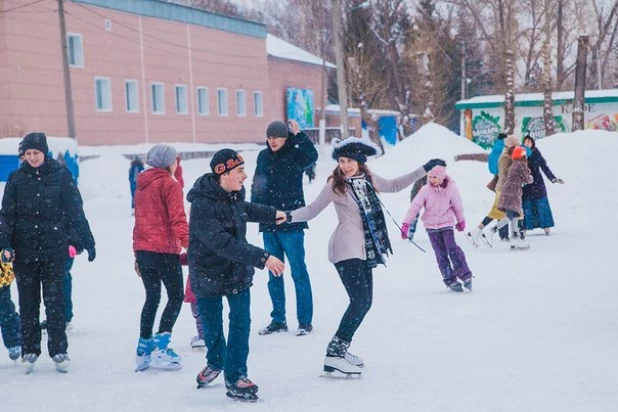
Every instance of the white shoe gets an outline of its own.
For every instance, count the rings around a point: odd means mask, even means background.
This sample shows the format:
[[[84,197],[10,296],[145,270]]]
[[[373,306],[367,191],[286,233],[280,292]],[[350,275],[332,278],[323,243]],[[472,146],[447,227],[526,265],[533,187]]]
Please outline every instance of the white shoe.
[[[26,374],[30,374],[33,370],[38,357],[36,354],[24,354],[22,357],[22,366],[23,366],[26,373]]]
[[[136,355],[136,356],[135,360],[136,364],[135,372],[140,372],[145,370],[149,368],[151,363],[151,355],[149,354],[144,353],[140,355]]]
[[[204,339],[199,338],[199,336],[194,336],[191,340],[191,347],[194,349],[203,348],[206,346],[205,343]]]
[[[71,361],[68,355],[66,354],[58,354],[52,357],[53,362],[54,361],[56,369],[60,372],[65,373],[67,372],[70,365]]]
[[[357,374],[361,374],[362,370],[360,367],[353,364],[344,357],[336,357],[326,356],[324,363],[324,372],[333,372],[336,370],[347,375]]]
[[[151,355],[151,367],[160,369],[171,370],[180,370],[182,367],[182,359],[173,349],[168,347],[167,349],[163,350],[159,350],[155,349]]]
[[[360,357],[350,353],[351,352],[346,352],[345,356],[344,357],[346,361],[360,368],[364,368],[364,363],[362,359]]]
[[[524,250],[526,250],[530,248],[530,244],[523,239],[522,240],[518,233],[513,235],[510,244],[511,249]]]

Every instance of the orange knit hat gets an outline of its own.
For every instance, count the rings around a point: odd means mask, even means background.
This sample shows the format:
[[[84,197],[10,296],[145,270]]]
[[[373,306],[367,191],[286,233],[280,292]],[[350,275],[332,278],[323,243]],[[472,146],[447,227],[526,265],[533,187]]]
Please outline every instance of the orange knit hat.
[[[522,159],[526,157],[526,150],[524,147],[518,146],[513,149],[512,158],[514,160]]]

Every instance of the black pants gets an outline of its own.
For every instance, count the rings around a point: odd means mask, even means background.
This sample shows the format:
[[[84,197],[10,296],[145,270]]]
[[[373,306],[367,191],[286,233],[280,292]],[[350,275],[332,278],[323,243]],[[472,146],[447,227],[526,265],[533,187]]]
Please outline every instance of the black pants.
[[[371,307],[373,296],[373,286],[372,269],[368,266],[366,261],[358,259],[350,259],[334,264],[339,274],[350,300],[349,306],[343,316],[336,334],[337,337],[349,343]]]
[[[63,288],[66,260],[63,256],[61,259],[30,261],[28,263],[17,261],[13,264],[16,277],[19,297],[20,319],[22,334],[22,353],[41,355],[41,331],[39,323],[39,316],[41,297],[41,285],[42,287],[47,323],[48,341],[48,349],[50,357],[67,353],[68,343],[66,334],[65,303]]]
[[[184,298],[183,285],[183,275],[179,255],[141,251],[137,251],[136,259],[141,275],[146,294],[146,299],[141,313],[140,330],[140,338],[151,339],[157,310],[161,299],[161,282],[165,286],[168,297],[168,301],[161,317],[158,333],[171,332],[180,312]]]

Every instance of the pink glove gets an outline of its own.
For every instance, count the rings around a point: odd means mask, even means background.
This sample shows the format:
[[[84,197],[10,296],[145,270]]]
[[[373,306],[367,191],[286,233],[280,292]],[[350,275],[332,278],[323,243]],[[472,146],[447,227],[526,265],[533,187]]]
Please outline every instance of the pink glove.
[[[70,258],[75,258],[76,254],[77,256],[77,251],[75,247],[73,245],[69,245],[68,249],[68,253]]]
[[[464,231],[466,226],[465,221],[466,220],[461,220],[463,221],[457,222],[456,227],[456,229],[460,232]]]
[[[401,228],[401,232],[400,234],[402,239],[406,240],[407,238],[408,240],[408,234],[410,225],[407,223],[403,223]]]

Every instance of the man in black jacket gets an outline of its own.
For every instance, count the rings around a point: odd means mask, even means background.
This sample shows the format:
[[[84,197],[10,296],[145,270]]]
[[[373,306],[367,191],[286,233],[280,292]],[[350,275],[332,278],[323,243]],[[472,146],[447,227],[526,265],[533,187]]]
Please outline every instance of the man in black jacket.
[[[0,249],[14,251],[14,268],[18,288],[22,337],[22,362],[27,372],[31,372],[41,352],[41,332],[39,325],[40,292],[42,287],[47,316],[48,350],[59,371],[66,372],[70,363],[67,353],[68,344],[65,329],[65,303],[63,289],[66,262],[69,257],[69,245],[73,245],[78,253],[87,249],[89,262],[96,257],[95,242],[83,210],[82,198],[71,174],[55,160],[48,156],[48,147],[45,133],[29,133],[19,145],[25,156],[25,160],[20,167],[9,175],[5,188],[0,215]]]
[[[252,188],[252,201],[272,206],[280,210],[290,211],[305,206],[303,187],[303,177],[305,170],[314,165],[318,158],[318,154],[313,144],[305,133],[301,132],[296,121],[291,120],[289,129],[283,122],[275,121],[268,126],[266,133],[268,147],[259,153]],[[301,336],[310,333],[313,328],[312,323],[313,311],[312,292],[309,276],[305,262],[304,231],[308,226],[306,222],[286,223],[279,226],[267,224],[260,224],[260,231],[263,232],[264,246],[267,251],[282,260],[287,256],[296,293],[298,327],[297,335]],[[271,323],[259,331],[260,336],[288,330],[286,317],[284,283],[283,277],[269,273],[268,289],[273,306]]]
[[[283,262],[262,249],[248,243],[246,239],[246,221],[275,224],[276,220],[285,218],[285,213],[278,211],[273,207],[246,202],[243,184],[247,177],[244,168],[244,159],[232,149],[222,149],[215,154],[210,164],[213,173],[205,174],[197,180],[187,196],[191,206],[189,225],[189,238],[188,259],[192,290],[196,296],[201,318],[204,326],[204,336],[207,348],[207,365],[197,376],[199,388],[213,381],[223,369],[228,396],[242,400],[256,400],[258,387],[247,378],[247,360],[249,349],[250,319],[250,290],[256,266],[262,270],[265,266],[278,277],[284,270]],[[227,298],[230,312],[228,340],[227,344],[223,333],[222,296]]]

